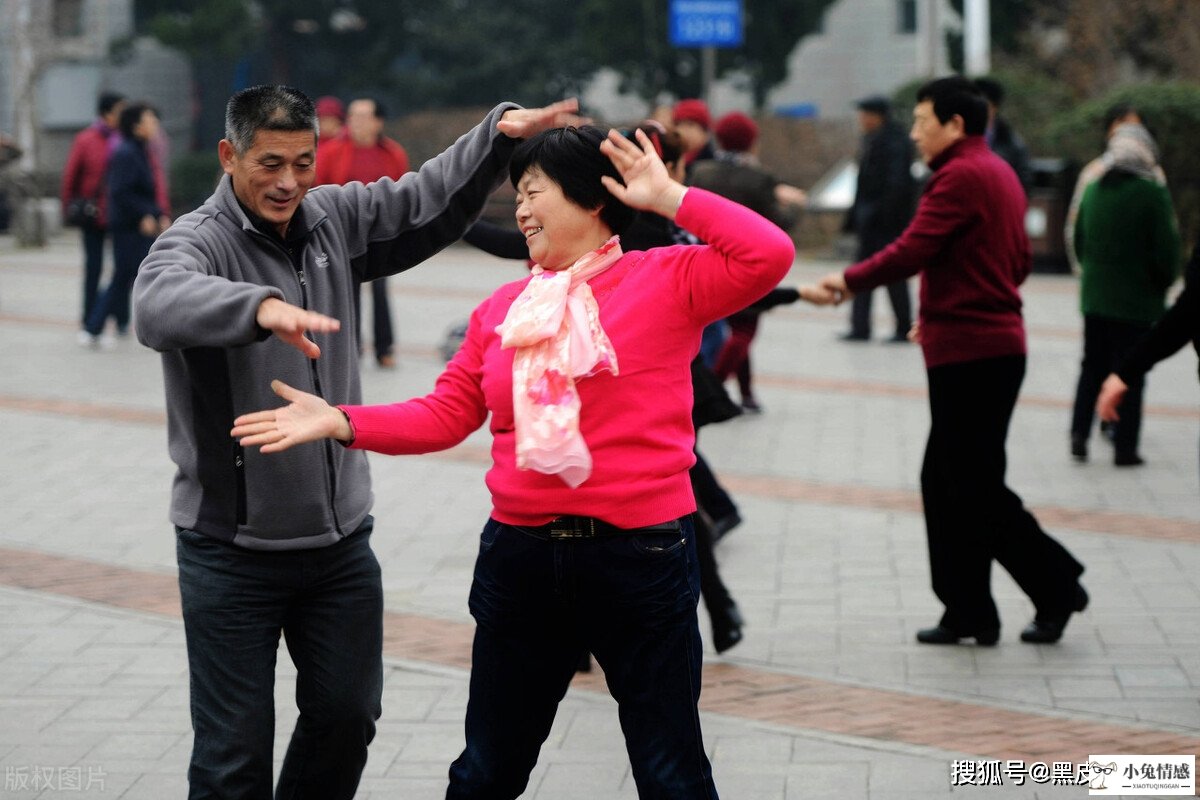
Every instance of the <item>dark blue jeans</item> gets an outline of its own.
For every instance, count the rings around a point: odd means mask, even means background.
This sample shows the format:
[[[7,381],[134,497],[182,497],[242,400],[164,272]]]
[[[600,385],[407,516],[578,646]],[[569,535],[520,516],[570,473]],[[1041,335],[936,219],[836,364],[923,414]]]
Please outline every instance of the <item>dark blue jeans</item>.
[[[97,300],[103,265],[103,251],[106,234],[105,228],[84,227],[80,229],[84,253],[84,266],[82,304],[81,327],[86,326],[88,319]]]
[[[447,800],[498,800],[521,795],[583,652],[590,651],[603,668],[610,692],[618,704],[620,721],[641,800],[718,798],[702,739],[697,705],[700,692],[702,646],[697,622],[698,572],[691,520],[682,520],[683,531],[550,541],[490,519],[483,529],[469,605],[476,622],[466,723],[466,749],[451,767]]]
[[[130,306],[131,292],[141,263],[148,253],[156,238],[144,236],[139,231],[118,228],[112,230],[114,258],[113,276],[108,286],[99,296],[86,321],[85,329],[93,335],[100,335],[109,316],[113,317],[120,332],[124,332],[128,327],[130,320]]]
[[[368,541],[373,523],[370,516],[360,529],[336,545],[318,549],[272,552],[249,550],[188,530],[177,530],[177,558],[189,663],[194,744],[188,776],[191,800],[202,798],[269,800],[272,796],[272,755],[275,727],[274,691],[276,660],[281,631],[297,669],[296,700],[300,714],[279,776],[276,799],[332,800],[353,798],[381,710],[382,674],[382,589],[379,565]]]

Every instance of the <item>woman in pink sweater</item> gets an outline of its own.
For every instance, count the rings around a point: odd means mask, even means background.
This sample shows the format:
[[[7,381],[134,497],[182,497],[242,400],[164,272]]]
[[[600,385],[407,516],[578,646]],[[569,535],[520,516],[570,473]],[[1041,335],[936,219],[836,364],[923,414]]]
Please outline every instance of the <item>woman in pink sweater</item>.
[[[519,796],[583,651],[594,653],[617,703],[635,780],[641,797],[717,798],[698,722],[702,646],[697,622],[698,574],[690,519],[696,508],[687,471],[694,461],[690,365],[704,326],[757,300],[779,282],[793,262],[792,241],[776,226],[742,206],[672,180],[644,133],[635,142],[587,127],[549,130],[517,146],[509,169],[517,196],[516,218],[536,265],[531,277],[503,286],[473,311],[463,345],[427,396],[392,405],[331,407],[320,399],[277,382],[273,388],[290,405],[238,417],[232,435],[269,453],[330,436],[351,446],[389,454],[427,453],[453,447],[490,418],[493,464],[486,478],[494,508],[483,532],[469,603],[477,623],[466,724],[466,749],[451,767],[448,798]],[[672,219],[710,243],[622,253],[617,236],[639,209]]]

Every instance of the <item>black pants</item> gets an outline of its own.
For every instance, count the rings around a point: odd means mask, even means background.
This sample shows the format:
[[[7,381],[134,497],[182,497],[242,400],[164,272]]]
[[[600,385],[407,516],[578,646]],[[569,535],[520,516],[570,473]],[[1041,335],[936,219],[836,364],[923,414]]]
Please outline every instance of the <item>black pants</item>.
[[[714,521],[738,513],[738,508],[732,498],[719,482],[704,458],[696,448],[695,452],[696,462],[689,471],[694,493],[699,507]]]
[[[1075,399],[1071,430],[1072,437],[1086,440],[1090,434],[1094,418],[1095,405],[1103,382],[1120,364],[1137,343],[1149,330],[1151,326],[1143,323],[1086,315],[1084,329],[1084,351]],[[1140,375],[1129,387],[1120,407],[1120,418],[1114,429],[1114,445],[1118,455],[1136,455],[1139,445],[1145,378]]]
[[[896,320],[896,337],[906,337],[911,326],[911,304],[907,282],[902,280],[885,285]],[[872,328],[871,319],[872,297],[874,291],[866,291],[853,297],[851,311],[851,333],[865,338],[870,338]]]
[[[381,711],[383,594],[379,564],[369,544],[374,521],[369,516],[355,533],[333,545],[313,550],[251,551],[192,531],[177,529],[177,550],[182,608],[189,664],[191,709],[194,738],[189,772],[189,800],[349,800],[354,797]],[[275,725],[275,671],[281,633],[297,670],[295,696],[299,714],[273,793],[272,772]]]
[[[1058,542],[1046,534],[1015,493],[1005,485],[1006,457],[1005,445],[1009,424],[1025,371],[1025,356],[1016,355],[938,366],[928,370],[931,427],[921,478],[933,589],[946,608],[940,624],[963,634],[999,627],[999,616],[990,591],[990,570],[993,559],[1006,569],[1042,615],[1070,610],[1077,580],[1084,567]]]
[[[373,305],[373,344],[376,358],[391,355],[394,344],[394,335],[391,318],[386,278],[379,278],[369,283]],[[361,293],[355,293],[355,314],[357,321],[356,337],[360,347],[362,346],[361,323],[362,318]]]

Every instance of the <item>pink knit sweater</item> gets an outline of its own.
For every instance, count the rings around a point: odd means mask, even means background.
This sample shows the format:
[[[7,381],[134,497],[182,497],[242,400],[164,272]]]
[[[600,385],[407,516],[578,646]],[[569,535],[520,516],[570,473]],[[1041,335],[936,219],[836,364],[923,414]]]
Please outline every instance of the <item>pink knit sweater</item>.
[[[593,458],[593,474],[574,490],[557,477],[516,468],[512,403],[512,350],[502,350],[495,329],[529,278],[503,286],[474,310],[462,348],[438,379],[434,393],[402,403],[372,406],[343,406],[356,432],[353,447],[389,454],[414,454],[443,450],[458,444],[490,416],[493,465],[485,479],[493,499],[493,518],[506,524],[536,526],[562,515],[592,516],[627,529],[657,524],[695,511],[687,469],[694,463],[690,363],[697,351],[703,326],[749,305],[775,287],[791,267],[795,252],[788,236],[766,219],[716,195],[692,187],[686,194],[676,222],[710,244],[703,246],[678,246],[631,252],[589,283],[598,303],[601,321],[617,353],[620,375],[603,372],[576,382],[582,404],[581,431]]]

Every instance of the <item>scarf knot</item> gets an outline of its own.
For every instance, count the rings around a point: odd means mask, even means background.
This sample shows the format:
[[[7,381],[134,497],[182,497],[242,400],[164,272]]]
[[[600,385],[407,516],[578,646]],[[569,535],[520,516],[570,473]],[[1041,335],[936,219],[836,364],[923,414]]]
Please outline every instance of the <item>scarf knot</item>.
[[[599,319],[599,310],[587,281],[607,270],[623,256],[617,236],[584,256],[567,269],[555,272],[535,265],[532,277],[510,307],[503,322],[496,328],[503,348],[515,348],[513,367],[513,406],[516,435],[516,467],[558,476],[573,489],[583,483],[591,474],[592,458],[579,429],[581,403],[574,381],[606,370],[618,375],[617,357]]]

